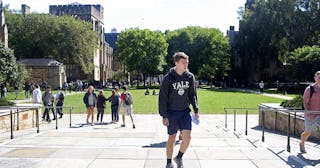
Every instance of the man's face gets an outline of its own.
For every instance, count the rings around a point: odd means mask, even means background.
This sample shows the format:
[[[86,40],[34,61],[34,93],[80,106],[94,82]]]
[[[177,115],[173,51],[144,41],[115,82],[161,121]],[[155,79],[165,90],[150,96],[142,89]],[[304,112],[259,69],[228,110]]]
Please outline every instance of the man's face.
[[[175,62],[176,67],[178,70],[185,71],[188,69],[188,65],[189,61],[188,59],[181,59],[177,62]]]
[[[319,75],[315,75],[314,79],[315,79],[316,82],[320,83],[320,73]]]

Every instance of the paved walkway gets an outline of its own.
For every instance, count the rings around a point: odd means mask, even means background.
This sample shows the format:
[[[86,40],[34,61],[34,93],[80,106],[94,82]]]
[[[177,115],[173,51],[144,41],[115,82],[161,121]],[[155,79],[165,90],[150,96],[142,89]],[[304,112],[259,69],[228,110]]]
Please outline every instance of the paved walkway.
[[[267,93],[263,93],[261,94],[260,92],[248,89],[230,88],[232,89],[230,90],[238,90],[238,91],[251,93],[260,94],[264,96],[279,98],[286,100],[289,100],[294,99],[292,97],[284,95],[275,94]]]
[[[7,139],[11,136],[6,133],[0,134],[0,168],[44,168],[64,168],[100,168],[98,167],[123,168],[131,167],[136,168],[144,168],[165,167],[165,145],[167,137],[166,128],[162,126],[160,116],[156,115],[134,115],[137,129],[133,129],[129,119],[126,128],[120,127],[120,123],[116,124],[112,124],[107,122],[101,124],[97,123],[93,126],[84,125],[85,118],[84,114],[72,115],[72,127],[69,129],[69,116],[66,114],[63,119],[59,119],[59,129],[56,131],[54,123],[45,123],[41,125],[39,134],[36,134],[36,129],[31,129],[23,131],[14,132],[14,140]],[[306,147],[308,154],[300,155],[297,150],[298,139],[292,138],[292,153],[285,152],[286,146],[286,137],[281,135],[270,133],[266,133],[265,137],[266,143],[262,143],[260,140],[261,133],[257,127],[257,115],[249,115],[249,136],[234,133],[231,131],[223,128],[224,124],[224,115],[201,115],[201,123],[193,128],[191,145],[184,157],[185,168],[238,167],[252,168],[297,167],[320,167],[320,150],[317,144],[308,142]],[[243,130],[244,118],[239,116],[237,122],[238,130]],[[179,142],[177,141],[174,154],[178,153]],[[110,122],[110,115],[106,114],[104,120]],[[231,129],[234,126],[229,125]]]

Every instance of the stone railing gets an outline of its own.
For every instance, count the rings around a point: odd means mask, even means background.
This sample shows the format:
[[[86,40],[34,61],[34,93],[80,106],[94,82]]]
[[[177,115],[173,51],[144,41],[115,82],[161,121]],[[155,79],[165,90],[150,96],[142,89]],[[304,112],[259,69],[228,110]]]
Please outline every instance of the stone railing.
[[[291,111],[283,108],[277,104],[268,103],[264,104],[260,104],[259,107],[259,126],[262,126],[262,110],[264,113],[265,117],[265,121],[264,128],[267,129],[274,131],[283,133],[287,133],[288,127],[288,115],[290,112],[290,134],[296,136],[300,136],[300,134],[304,131],[305,127],[304,120],[304,114],[302,110],[293,110]],[[312,139],[316,140],[320,140],[320,136],[319,132],[315,130],[310,137]]]
[[[39,111],[39,118],[41,115],[41,109],[38,105],[30,104],[25,104],[27,105],[20,106],[4,107],[0,107],[0,132],[5,132],[10,131],[11,125],[11,121],[10,114],[12,111],[13,130],[21,130],[29,128],[33,128],[36,127],[36,113],[38,109]],[[39,120],[39,124],[41,124],[41,120]]]

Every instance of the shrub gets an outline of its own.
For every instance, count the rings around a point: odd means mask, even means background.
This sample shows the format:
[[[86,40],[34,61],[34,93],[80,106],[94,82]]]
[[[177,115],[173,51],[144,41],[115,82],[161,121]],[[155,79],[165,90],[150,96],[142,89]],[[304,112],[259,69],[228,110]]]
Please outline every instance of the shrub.
[[[13,106],[15,103],[9,101],[5,98],[0,98],[0,106]]]
[[[292,108],[299,109],[303,109],[303,98],[300,94],[298,97],[297,95],[294,99],[290,100],[285,100],[281,102],[280,106],[284,107],[285,108]]]

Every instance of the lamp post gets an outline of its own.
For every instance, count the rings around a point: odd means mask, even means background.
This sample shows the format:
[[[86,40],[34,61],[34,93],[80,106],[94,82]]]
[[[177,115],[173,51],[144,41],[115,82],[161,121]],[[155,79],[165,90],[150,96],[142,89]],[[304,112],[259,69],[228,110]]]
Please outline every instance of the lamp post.
[[[283,61],[284,71],[284,95],[287,95],[287,90],[286,92],[287,86],[286,85],[287,79],[287,75],[286,66],[291,65],[290,63],[284,62]]]

